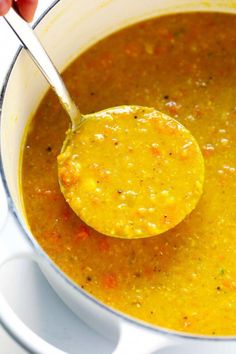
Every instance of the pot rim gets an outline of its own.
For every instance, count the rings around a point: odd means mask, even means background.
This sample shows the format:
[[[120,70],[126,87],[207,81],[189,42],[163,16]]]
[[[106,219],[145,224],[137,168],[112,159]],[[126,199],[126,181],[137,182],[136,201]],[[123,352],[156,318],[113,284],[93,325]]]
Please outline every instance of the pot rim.
[[[213,342],[220,341],[230,342],[236,340],[236,335],[224,336],[215,336],[194,334],[177,331],[162,327],[153,325],[130,316],[105,304],[84,290],[64,273],[44,251],[31,232],[27,229],[23,220],[16,209],[8,186],[3,166],[2,153],[0,148],[0,175],[2,179],[8,202],[9,212],[12,213],[20,229],[31,245],[36,253],[45,260],[50,267],[62,278],[64,282],[74,290],[78,292],[88,300],[92,302],[106,312],[123,320],[127,321],[131,324],[147,330],[151,330],[154,333],[176,338],[209,341]],[[17,49],[4,79],[0,93],[0,133],[1,131],[2,108],[8,84],[12,71],[20,53],[24,46],[20,45]],[[44,18],[61,0],[54,0],[44,12],[39,17],[31,28],[35,29],[37,26]]]

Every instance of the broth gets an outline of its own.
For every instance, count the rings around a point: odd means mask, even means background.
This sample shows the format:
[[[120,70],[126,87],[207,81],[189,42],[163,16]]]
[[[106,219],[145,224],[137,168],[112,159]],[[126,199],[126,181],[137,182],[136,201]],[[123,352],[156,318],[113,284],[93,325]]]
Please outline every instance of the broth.
[[[66,69],[63,75],[70,92],[84,114],[123,104],[132,104],[154,107],[178,120],[189,129],[198,142],[204,155],[206,172],[203,196],[195,210],[178,226],[162,235],[140,240],[125,240],[112,238],[99,234],[81,222],[68,206],[60,192],[57,173],[57,158],[69,123],[68,118],[53,93],[49,91],[41,103],[29,128],[23,156],[22,180],[23,196],[27,218],[33,234],[47,253],[64,272],[84,289],[105,303],[130,315],[156,325],[186,332],[216,335],[236,334],[236,134],[236,17],[232,15],[212,13],[195,13],[166,16],[134,25],[112,35],[95,44]]]

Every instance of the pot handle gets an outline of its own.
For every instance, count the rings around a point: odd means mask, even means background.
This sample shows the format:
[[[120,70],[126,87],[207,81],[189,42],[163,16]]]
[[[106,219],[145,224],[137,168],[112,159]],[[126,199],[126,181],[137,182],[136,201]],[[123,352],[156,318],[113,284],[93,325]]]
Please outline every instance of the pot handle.
[[[120,324],[120,334],[117,346],[116,347],[112,354],[122,354],[126,353],[133,354],[158,354],[160,349],[161,350],[168,347],[172,347],[175,343],[169,338],[163,334],[159,333],[150,330],[146,330],[135,325],[130,322],[126,321],[122,321]]]
[[[9,212],[7,199],[3,187],[0,176],[0,210],[1,208],[0,217],[0,269],[8,262],[17,258],[29,258],[37,262],[33,247],[25,237],[19,235],[19,229],[20,227],[13,212]],[[0,294],[0,323],[12,338],[25,349],[31,353],[40,354],[66,354],[65,352],[58,349],[41,338],[26,326],[18,317],[11,308],[1,293]]]

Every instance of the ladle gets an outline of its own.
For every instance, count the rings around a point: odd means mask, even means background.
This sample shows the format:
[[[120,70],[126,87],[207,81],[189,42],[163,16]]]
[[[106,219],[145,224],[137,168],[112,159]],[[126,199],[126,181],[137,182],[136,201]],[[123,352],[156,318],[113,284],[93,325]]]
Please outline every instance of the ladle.
[[[4,18],[18,37],[31,57],[43,74],[56,94],[71,120],[71,126],[67,133],[61,152],[58,158],[58,171],[60,187],[66,200],[77,215],[86,223],[101,233],[115,237],[130,238],[140,238],[160,234],[175,226],[185,218],[195,207],[202,193],[204,176],[204,166],[203,159],[199,146],[189,131],[178,122],[153,108],[137,106],[122,106],[110,108],[93,114],[82,115],[70,95],[60,75],[31,28],[12,8]]]

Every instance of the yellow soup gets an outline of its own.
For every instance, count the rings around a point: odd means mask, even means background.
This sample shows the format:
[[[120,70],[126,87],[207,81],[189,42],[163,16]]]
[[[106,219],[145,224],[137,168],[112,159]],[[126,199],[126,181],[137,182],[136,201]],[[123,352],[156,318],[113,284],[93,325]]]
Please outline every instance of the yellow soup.
[[[174,15],[155,19],[129,27],[99,42],[82,55],[65,71],[64,76],[70,91],[84,114],[123,104],[131,104],[153,107],[173,117],[189,129],[198,142],[205,160],[205,178],[203,195],[195,210],[172,230],[155,237],[137,240],[116,239],[104,236],[85,225],[71,210],[60,191],[57,173],[57,160],[68,124],[68,119],[52,92],[48,93],[41,104],[29,129],[24,150],[22,176],[23,194],[27,218],[32,231],[39,243],[64,272],[83,288],[105,303],[124,312],[148,322],[176,330],[214,335],[225,334],[236,334],[236,140],[236,19],[234,15],[197,13]],[[101,214],[101,225],[107,217]]]

